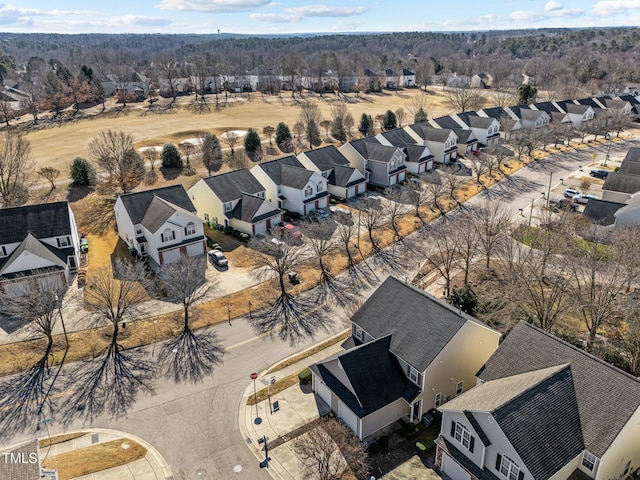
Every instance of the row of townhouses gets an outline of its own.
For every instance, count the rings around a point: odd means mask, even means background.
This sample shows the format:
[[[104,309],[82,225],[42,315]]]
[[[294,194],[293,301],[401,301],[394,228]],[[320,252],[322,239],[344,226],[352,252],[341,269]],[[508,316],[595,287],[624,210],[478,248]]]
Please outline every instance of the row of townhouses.
[[[449,478],[455,480],[600,480],[621,479],[640,468],[640,380],[526,322],[519,322],[500,344],[500,333],[429,294],[390,276],[351,318],[351,336],[343,344],[345,351],[311,366],[313,391],[361,439],[367,439],[395,421],[419,422],[425,414],[437,409],[441,414],[441,431],[436,443],[435,465]]]
[[[383,189],[404,182],[409,174],[418,175],[432,169],[435,163],[443,164],[455,162],[459,155],[497,144],[502,136],[512,135],[519,130],[543,128],[556,122],[579,127],[599,116],[607,118],[619,114],[637,117],[639,102],[636,97],[630,95],[617,98],[599,97],[570,101],[537,103],[530,106],[497,107],[436,118],[427,122],[394,129],[346,143],[338,148],[329,146],[257,164],[250,169],[242,169],[202,179],[186,192],[182,185],[121,195],[114,206],[119,235],[132,251],[147,258],[154,268],[178,259],[182,255],[200,255],[207,251],[202,223],[212,223],[230,227],[252,236],[266,232],[282,221],[284,211],[304,218],[311,210],[327,208],[330,196],[347,200],[364,193],[367,188]],[[67,202],[0,209],[0,220],[9,227],[0,231],[0,284],[16,284],[30,276],[48,273],[68,282],[80,263],[79,238],[74,218]],[[626,172],[626,165],[622,172],[610,176],[604,187],[612,191],[620,187],[608,186],[620,178],[637,180],[640,176]],[[604,202],[625,202],[612,193],[603,195]],[[624,165],[636,164],[629,159]]]

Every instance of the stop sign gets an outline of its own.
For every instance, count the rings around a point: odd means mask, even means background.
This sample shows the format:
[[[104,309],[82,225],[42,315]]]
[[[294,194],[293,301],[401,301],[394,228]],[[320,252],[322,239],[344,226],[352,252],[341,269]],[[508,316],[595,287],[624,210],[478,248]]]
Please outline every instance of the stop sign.
[[[250,377],[252,380],[256,380],[258,378],[258,374],[256,373],[252,373],[250,376]]]

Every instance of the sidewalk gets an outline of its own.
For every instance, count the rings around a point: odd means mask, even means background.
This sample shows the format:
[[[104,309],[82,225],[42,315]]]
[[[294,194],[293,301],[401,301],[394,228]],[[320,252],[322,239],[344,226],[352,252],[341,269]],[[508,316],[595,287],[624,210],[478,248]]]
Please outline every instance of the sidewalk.
[[[127,464],[75,478],[74,480],[93,480],[106,479],[133,480],[173,480],[173,475],[171,469],[167,462],[153,446],[136,436],[128,433],[105,429],[94,428],[81,431],[87,434],[80,437],[39,449],[41,460],[65,453],[120,439],[133,441],[144,447],[148,451],[145,457]],[[39,439],[46,439],[46,436]]]
[[[257,411],[255,405],[246,405],[246,398],[254,394],[253,384],[250,380],[241,402],[239,410],[239,425],[242,436],[246,439],[248,448],[255,454],[257,463],[264,461],[265,455],[262,444],[257,443],[257,439],[267,436],[272,441],[281,437],[286,438],[287,434],[329,412],[329,407],[311,392],[311,386],[301,386],[297,384],[271,396],[271,402],[277,401],[279,405],[279,411],[270,414],[268,399],[257,404]],[[302,477],[298,460],[293,451],[290,444],[287,442],[273,450],[269,450],[269,456],[271,460],[268,467],[269,474],[274,478],[280,480],[296,480]],[[299,372],[308,366],[343,351],[341,341],[294,364],[272,373],[261,372],[256,383],[256,389],[260,390],[265,387],[270,377],[275,375],[277,380]],[[260,419],[260,423],[256,423],[256,413]]]

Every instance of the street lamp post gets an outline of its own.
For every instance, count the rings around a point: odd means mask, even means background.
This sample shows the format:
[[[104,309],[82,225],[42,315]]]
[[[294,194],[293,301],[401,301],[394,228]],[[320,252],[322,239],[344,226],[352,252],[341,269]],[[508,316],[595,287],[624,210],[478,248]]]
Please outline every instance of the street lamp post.
[[[228,312],[228,322],[230,326],[232,325],[231,320],[231,304],[229,304],[227,308]]]
[[[156,328],[157,324],[157,320],[153,320],[154,334],[154,341],[152,349],[152,357],[154,357],[155,349],[155,345],[157,341]]]
[[[550,196],[550,192],[551,188],[552,180],[553,173],[551,171],[550,175],[548,187],[547,192],[546,202],[546,206],[547,210],[549,208]]]
[[[249,308],[249,317],[250,319],[254,318],[252,316],[252,302],[249,300],[248,304]]]
[[[532,216],[534,205],[534,198],[532,198],[530,212],[528,222],[528,227],[531,227],[532,220]]]
[[[603,164],[603,166],[607,166],[607,162],[609,159],[610,150],[612,145],[613,137],[612,135],[608,134],[609,136],[609,144],[607,150],[606,157],[605,155],[605,160]]]
[[[258,444],[264,444],[265,452],[265,459],[264,461],[260,463],[260,468],[268,468],[268,463],[270,459],[268,455],[268,443],[269,437],[265,436],[262,437],[258,439]]]

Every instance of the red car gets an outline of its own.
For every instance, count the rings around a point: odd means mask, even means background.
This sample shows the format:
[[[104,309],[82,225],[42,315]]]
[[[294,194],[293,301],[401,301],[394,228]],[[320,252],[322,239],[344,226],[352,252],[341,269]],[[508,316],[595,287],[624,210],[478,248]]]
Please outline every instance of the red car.
[[[283,224],[279,225],[281,236],[292,240],[301,242],[303,237],[302,233],[297,227],[292,224],[288,223]]]

